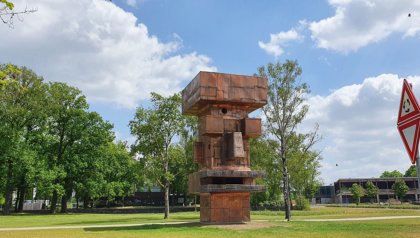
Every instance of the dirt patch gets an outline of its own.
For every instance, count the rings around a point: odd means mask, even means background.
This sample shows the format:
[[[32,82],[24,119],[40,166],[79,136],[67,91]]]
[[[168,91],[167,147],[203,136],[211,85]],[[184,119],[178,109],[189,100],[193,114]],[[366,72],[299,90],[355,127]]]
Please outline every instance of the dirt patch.
[[[233,230],[251,230],[265,228],[273,227],[278,226],[282,226],[284,227],[289,225],[285,224],[269,222],[247,222],[249,223],[233,224],[216,224],[206,225],[206,227],[210,227],[226,229]]]

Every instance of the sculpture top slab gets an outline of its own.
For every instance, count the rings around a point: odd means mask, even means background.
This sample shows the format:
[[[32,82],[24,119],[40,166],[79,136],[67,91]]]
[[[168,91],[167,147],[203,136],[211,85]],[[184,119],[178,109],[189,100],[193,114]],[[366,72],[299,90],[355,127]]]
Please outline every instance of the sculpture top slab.
[[[267,103],[267,79],[262,77],[252,76],[246,76],[230,74],[200,71],[182,92],[182,97],[183,101],[182,110],[183,114],[199,116],[207,107],[217,105],[230,105],[239,107],[248,113],[253,111],[263,106]]]

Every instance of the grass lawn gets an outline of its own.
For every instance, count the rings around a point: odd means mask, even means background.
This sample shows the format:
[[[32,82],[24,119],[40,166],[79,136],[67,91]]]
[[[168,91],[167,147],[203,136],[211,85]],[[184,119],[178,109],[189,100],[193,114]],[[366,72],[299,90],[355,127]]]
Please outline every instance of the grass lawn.
[[[189,212],[173,213],[167,222],[185,221],[192,223],[173,225],[151,225],[131,227],[96,228],[46,230],[18,231],[0,231],[0,237],[236,237],[309,237],[313,238],[340,237],[420,237],[420,219],[407,219],[364,221],[316,222],[306,222],[298,220],[317,218],[337,218],[370,217],[408,215],[420,215],[420,211],[412,210],[349,208],[315,208],[310,211],[293,211],[293,221],[289,223],[282,221],[283,212],[253,212],[251,219],[258,223],[265,223],[263,227],[252,229],[232,229],[228,226],[222,227],[218,226],[200,225],[199,220],[199,213]],[[0,227],[21,227],[56,226],[119,224],[148,223],[166,222],[162,218],[164,214],[73,214],[59,215],[24,215],[0,216]],[[268,222],[258,222],[258,220],[271,220]]]

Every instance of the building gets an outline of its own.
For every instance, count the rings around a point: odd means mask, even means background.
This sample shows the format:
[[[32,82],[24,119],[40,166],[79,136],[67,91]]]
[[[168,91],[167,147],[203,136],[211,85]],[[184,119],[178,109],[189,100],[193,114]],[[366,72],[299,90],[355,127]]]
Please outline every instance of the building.
[[[326,204],[335,203],[335,191],[334,186],[330,185],[328,186],[320,186],[319,190],[318,191],[314,196],[313,200],[312,201],[313,204]]]
[[[376,201],[381,202],[386,202],[390,199],[395,199],[395,195],[393,189],[392,191],[392,186],[395,182],[397,178],[347,178],[345,179],[340,179],[334,183],[334,187],[335,195],[332,199],[337,203],[354,203],[353,199],[352,194],[349,189],[354,183],[361,185],[364,188],[366,188],[366,182],[370,181],[380,189],[377,196]],[[409,190],[404,198],[404,200],[412,202],[419,201],[420,195],[420,191],[418,185],[418,181],[417,177],[403,177],[399,179],[404,180],[406,184],[409,188]],[[368,197],[365,196],[361,198],[361,202],[371,202]]]

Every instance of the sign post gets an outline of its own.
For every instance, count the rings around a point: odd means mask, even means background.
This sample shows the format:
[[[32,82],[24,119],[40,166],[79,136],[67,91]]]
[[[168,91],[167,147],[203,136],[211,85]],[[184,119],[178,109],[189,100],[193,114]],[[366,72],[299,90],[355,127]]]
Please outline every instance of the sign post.
[[[420,191],[420,161],[418,149],[420,134],[420,108],[409,83],[404,79],[401,97],[397,125],[399,132],[409,156],[412,163],[417,165],[418,189]]]
[[[417,171],[418,185],[418,189],[420,192],[420,156],[418,153],[417,158],[416,165]],[[417,194],[417,201],[419,201],[420,199],[420,194]]]

